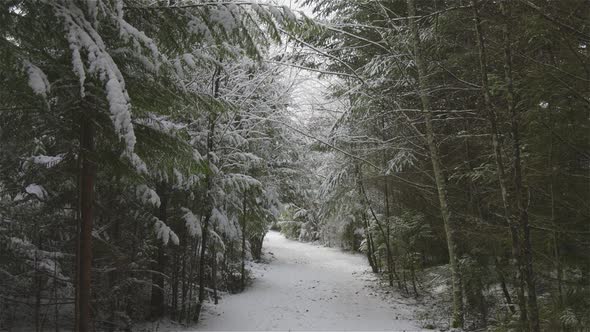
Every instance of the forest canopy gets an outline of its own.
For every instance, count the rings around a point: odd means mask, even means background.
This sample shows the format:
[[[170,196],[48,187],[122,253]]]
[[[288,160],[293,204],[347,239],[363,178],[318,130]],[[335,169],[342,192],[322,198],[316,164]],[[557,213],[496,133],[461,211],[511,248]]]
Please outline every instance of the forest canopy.
[[[89,331],[134,329],[138,323],[166,319],[197,328],[204,306],[217,303],[221,294],[242,292],[248,285],[250,262],[264,261],[263,241],[271,227],[298,241],[312,241],[364,254],[372,271],[400,295],[414,298],[427,308],[417,314],[425,328],[530,331],[583,331],[590,326],[590,4],[583,0],[346,1],[304,0],[291,7],[279,2],[168,0],[1,0],[0,15],[0,330],[17,328]],[[310,97],[317,87],[301,77],[322,82],[321,101]],[[302,91],[311,106],[303,106],[295,95]]]

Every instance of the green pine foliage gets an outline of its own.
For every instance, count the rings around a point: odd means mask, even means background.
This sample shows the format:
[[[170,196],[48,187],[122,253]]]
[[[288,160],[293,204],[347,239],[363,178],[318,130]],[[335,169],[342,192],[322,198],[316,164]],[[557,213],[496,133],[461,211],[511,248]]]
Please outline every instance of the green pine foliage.
[[[310,22],[285,7],[224,2],[203,4],[174,1],[169,2],[104,0],[98,1],[33,1],[11,0],[0,3],[0,163],[2,171],[0,178],[0,328],[73,328],[75,312],[78,238],[80,218],[80,194],[81,154],[87,156],[95,169],[91,317],[97,330],[125,330],[144,320],[167,317],[181,323],[193,324],[198,317],[199,288],[203,288],[211,302],[225,292],[239,292],[242,259],[260,259],[263,237],[277,217],[282,206],[280,168],[272,164],[291,160],[281,149],[291,137],[279,124],[290,120],[283,116],[290,87],[278,81],[282,69],[261,62],[273,44],[281,41],[279,30],[298,31]],[[85,152],[81,146],[84,123],[92,123],[96,148]]]
[[[437,304],[423,314],[424,322],[441,326],[449,324],[451,300],[446,242],[430,155],[426,141],[425,111],[432,112],[436,143],[444,169],[451,213],[457,220],[463,300],[465,308],[466,329],[493,328],[524,331],[530,329],[519,320],[518,278],[513,259],[526,253],[514,253],[502,199],[491,136],[493,129],[482,91],[478,44],[474,23],[473,2],[416,1],[420,45],[428,82],[427,93],[433,109],[423,111],[406,1],[309,1],[305,2],[320,16],[321,34],[305,37],[306,45],[312,45],[330,60],[314,62],[314,68],[341,74],[331,93],[333,97],[343,101],[349,107],[334,123],[327,141],[347,154],[336,152],[324,161],[323,185],[318,196],[323,213],[320,230],[332,236],[324,242],[362,251],[390,284],[409,296],[415,296]],[[588,157],[590,124],[588,120],[589,5],[582,1],[565,1],[558,4],[545,1],[475,1],[486,49],[488,86],[500,148],[500,155],[508,179],[509,215],[526,213],[530,230],[533,280],[537,295],[541,331],[584,331],[588,312],[588,225]],[[514,101],[507,100],[506,50],[504,25],[508,27]],[[517,207],[516,162],[521,166],[524,206]],[[519,232],[521,246],[526,243],[523,227]],[[516,115],[509,113],[509,103],[513,103]],[[509,8],[508,16],[501,8],[502,3]],[[519,160],[515,158],[514,146],[520,153]]]

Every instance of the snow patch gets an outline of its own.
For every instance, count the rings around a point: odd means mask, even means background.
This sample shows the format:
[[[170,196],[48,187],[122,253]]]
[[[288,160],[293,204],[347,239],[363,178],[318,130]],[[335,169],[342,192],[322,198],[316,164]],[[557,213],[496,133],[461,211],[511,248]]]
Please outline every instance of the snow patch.
[[[61,155],[53,156],[39,155],[30,157],[31,162],[35,164],[42,165],[48,168],[54,167],[56,165],[61,162],[64,158],[63,154],[59,154]]]
[[[28,61],[24,61],[25,70],[28,76],[28,84],[31,88],[35,94],[40,95],[47,98],[47,95],[50,91],[50,84],[46,75],[40,68]]]
[[[144,184],[143,184],[136,187],[136,195],[144,204],[148,204],[152,205],[156,207],[159,207],[161,203],[160,199],[158,195],[155,191]]]
[[[169,226],[168,226],[162,221],[157,218],[154,218],[155,222],[155,229],[157,238],[162,240],[165,246],[166,245],[167,245],[170,239],[176,245],[180,244],[179,243],[179,239],[177,235],[172,230]]]
[[[41,200],[45,199],[48,195],[46,191],[41,185],[36,184],[32,183],[34,184],[29,184],[25,189],[25,191],[29,194],[36,196],[37,198]]]
[[[191,236],[200,238],[202,233],[201,225],[199,219],[192,212],[192,211],[187,208],[181,208],[181,210],[186,213],[183,216],[184,221],[185,219],[187,229],[188,229]]]

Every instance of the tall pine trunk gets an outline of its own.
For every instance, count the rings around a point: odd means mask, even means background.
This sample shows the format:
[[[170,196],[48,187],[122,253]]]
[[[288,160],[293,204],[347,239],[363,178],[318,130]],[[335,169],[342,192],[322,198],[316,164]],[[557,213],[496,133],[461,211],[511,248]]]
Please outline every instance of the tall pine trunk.
[[[210,196],[210,191],[212,187],[212,177],[209,172],[206,177],[206,208],[208,211],[203,223],[201,243],[201,249],[199,261],[198,282],[199,286],[198,301],[196,306],[195,321],[198,322],[200,317],[202,306],[205,299],[205,263],[208,241],[209,225],[213,207],[213,202]],[[213,151],[214,145],[213,141],[215,128],[215,116],[212,114],[209,115],[209,131],[207,137],[207,162],[210,171],[211,169],[211,154]],[[214,96],[217,97],[219,86],[219,80],[217,78],[214,89]]]
[[[217,305],[218,303],[217,282],[217,254],[215,245],[213,245],[211,251],[211,257],[212,263],[211,261],[212,268],[211,272],[212,288],[213,292],[214,304]]]
[[[171,290],[169,305],[170,305],[170,316],[172,320],[177,320],[178,308],[178,302],[179,282],[181,277],[179,268],[180,262],[180,256],[178,252],[178,248],[174,248],[174,257],[172,269],[173,269],[172,274],[172,280],[169,282]],[[180,240],[182,244],[184,240],[181,238]]]
[[[527,313],[525,295],[525,288],[522,276],[522,263],[518,224],[518,221],[513,216],[513,209],[511,206],[512,198],[510,197],[508,181],[502,156],[502,150],[499,140],[499,131],[497,123],[497,115],[491,101],[491,95],[489,87],[487,57],[485,43],[482,31],[481,21],[478,10],[478,5],[477,0],[472,0],[472,6],[478,47],[482,92],[484,99],[484,104],[491,126],[491,134],[493,151],[501,194],[504,212],[504,217],[509,227],[511,237],[512,253],[516,274],[516,279],[519,284],[517,288],[517,294],[520,313],[520,320],[526,327]]]
[[[150,316],[153,320],[163,316],[165,311],[164,292],[164,277],[165,255],[165,248],[163,243],[158,240],[157,251],[157,258],[152,266],[152,270],[156,272],[152,277],[151,300],[150,298],[151,310]],[[161,201],[158,212],[158,218],[165,223],[167,222],[167,201],[166,184],[162,182],[156,189]]]
[[[554,228],[553,235],[554,259],[557,279],[558,301],[560,307],[563,307],[563,289],[562,285],[563,281],[563,270],[561,262],[560,246],[559,231],[558,233],[559,226],[556,220],[555,208],[556,209],[554,188],[555,180],[555,174],[553,163],[553,135],[550,136],[548,163],[548,169],[551,170],[549,190],[551,205],[551,222]],[[550,118],[549,123],[553,123]]]
[[[386,263],[388,271],[388,275],[391,287],[393,284],[394,275],[398,283],[398,287],[401,291],[401,282],[399,277],[395,269],[395,265],[392,265],[389,257],[392,257],[392,252],[390,244],[388,240],[388,232],[385,231],[374,210],[369,200],[367,193],[361,180],[359,183],[364,200],[367,205],[376,224],[378,229],[384,240],[386,251]]]
[[[181,285],[181,306],[178,319],[177,317],[178,322],[182,322],[185,316],[186,303],[186,299],[188,288],[188,282],[190,282],[190,277],[187,273],[187,251],[189,250],[188,239],[191,237],[187,236],[182,246],[182,263],[181,276],[182,280]]]
[[[436,142],[432,119],[431,102],[426,90],[428,86],[426,68],[421,50],[419,29],[416,19],[416,12],[414,0],[407,0],[408,13],[411,32],[412,34],[412,46],[414,53],[414,59],[418,75],[419,93],[426,125],[426,137],[429,150],[438,193],[438,197],[446,235],[452,279],[453,291],[453,302],[452,327],[462,327],[464,322],[464,310],[462,293],[461,276],[456,241],[457,227],[455,223],[455,219],[451,214],[447,194],[446,180],[443,169]]]
[[[205,261],[206,251],[208,240],[209,224],[210,218],[209,214],[205,219],[203,225],[203,230],[201,242],[201,248],[198,267],[198,284],[199,288],[198,295],[198,301],[196,305],[194,322],[198,322],[200,318],[200,315],[203,303],[205,299]]]
[[[39,271],[39,257],[38,253],[42,248],[40,238],[39,231],[40,230],[36,229],[36,245],[39,250],[35,250],[34,257],[34,273],[35,297],[35,306],[34,310],[35,322],[35,331],[40,332],[42,327],[41,324],[41,300],[43,283],[42,278],[41,271]]]
[[[507,304],[509,309],[512,314],[515,314],[516,311],[514,306],[512,300],[510,293],[507,287],[505,278],[501,267],[502,265],[499,260],[498,256],[495,256],[494,265],[495,263],[495,269],[499,279],[501,288]]]
[[[397,280],[398,286],[401,290],[401,281],[397,273],[395,263],[393,257],[393,250],[391,245],[390,226],[390,217],[389,194],[389,189],[387,179],[384,184],[384,193],[385,218],[386,230],[383,234],[386,246],[386,255],[388,271],[389,281],[389,285],[393,287],[394,276]]]
[[[363,205],[363,210],[361,214],[366,241],[367,247],[367,258],[373,272],[378,274],[379,270],[374,254],[374,252],[372,236],[370,231],[368,218],[366,214],[365,208]],[[362,185],[361,180],[362,182],[362,175],[360,167],[357,162],[355,167],[357,178],[357,185],[358,193],[362,198],[363,192]]]
[[[385,215],[386,233],[384,234],[386,246],[387,263],[388,269],[389,282],[390,286],[393,286],[393,278],[397,279],[398,287],[401,291],[401,281],[397,273],[394,259],[393,255],[394,253],[391,242],[391,221],[390,196],[388,181],[387,176],[384,176],[384,199]],[[381,130],[382,137],[381,137],[384,142],[386,141],[385,132],[385,118],[383,115],[381,118]],[[383,167],[386,168],[387,166],[386,154],[384,150],[382,154],[382,159]]]
[[[117,313],[119,310],[119,300],[117,296],[111,296],[110,302],[109,315],[110,324],[109,325],[109,331],[112,332],[116,330],[116,321]],[[114,269],[108,273],[108,288],[110,291],[114,290],[117,285],[119,277],[119,269],[118,256],[115,260],[116,264]],[[113,223],[111,236],[113,240],[113,243],[119,243],[120,239],[120,224],[117,219]],[[110,223],[110,217],[107,222]]]
[[[353,159],[355,163],[355,169],[357,185],[357,189],[361,200],[365,202],[365,204],[361,204],[362,208],[361,215],[365,235],[367,244],[367,258],[373,272],[374,273],[380,273],[380,265],[375,251],[373,237],[370,228],[369,218],[366,211],[367,207],[369,207],[368,197],[364,196],[363,178],[362,167],[357,161]],[[354,103],[354,99],[349,95],[349,100],[351,104]],[[366,197],[366,200],[362,199]]]
[[[247,217],[246,213],[247,209],[246,202],[246,193],[244,193],[242,205],[242,239],[241,266],[241,283],[240,283],[242,292],[245,288],[245,270],[246,250],[246,235]]]
[[[80,214],[81,218],[79,235],[78,262],[77,299],[77,331],[84,332],[91,330],[91,279],[92,257],[92,233],[94,213],[94,186],[96,174],[96,166],[92,158],[95,149],[94,134],[94,127],[91,119],[83,115],[81,130],[80,145],[81,170],[80,185]]]
[[[198,238],[193,245],[194,248],[191,254],[190,269],[188,281],[188,302],[186,311],[185,316],[185,320],[186,324],[190,323],[193,318],[191,314],[192,314],[192,310],[191,305],[193,301],[194,280],[195,274],[195,270],[194,266],[197,265],[197,261],[199,250],[198,251],[200,243]]]
[[[529,323],[529,327],[532,332],[536,332],[540,331],[540,325],[532,257],[532,249],[527,207],[527,199],[523,181],[520,148],[520,142],[519,123],[517,111],[515,105],[515,94],[513,84],[511,39],[509,26],[511,13],[508,2],[504,0],[500,2],[501,8],[505,20],[502,27],[503,33],[504,55],[504,69],[506,89],[506,101],[508,112],[510,116],[511,130],[513,146],[514,170],[514,174],[513,179],[515,190],[520,229],[522,236],[521,241],[522,259],[524,278],[527,290],[527,311]]]

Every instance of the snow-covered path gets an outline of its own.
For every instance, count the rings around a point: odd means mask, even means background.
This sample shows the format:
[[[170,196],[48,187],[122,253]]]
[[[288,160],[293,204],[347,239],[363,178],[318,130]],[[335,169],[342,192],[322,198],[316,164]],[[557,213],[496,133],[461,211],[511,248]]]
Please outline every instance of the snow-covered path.
[[[366,272],[368,268],[363,256],[344,253],[339,250],[288,240],[275,231],[266,235],[264,246],[267,256],[274,257],[270,264],[255,264],[256,278],[251,286],[241,294],[224,296],[217,306],[209,306],[202,322],[197,328],[201,330],[374,330],[415,331],[420,330],[417,323],[409,320],[412,315],[410,306],[399,301],[387,301],[376,293],[370,286],[373,282],[366,279],[372,276]]]

